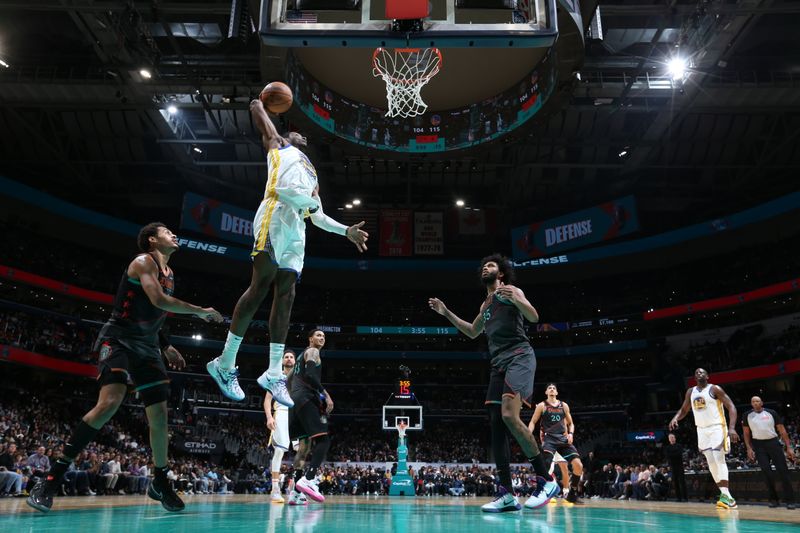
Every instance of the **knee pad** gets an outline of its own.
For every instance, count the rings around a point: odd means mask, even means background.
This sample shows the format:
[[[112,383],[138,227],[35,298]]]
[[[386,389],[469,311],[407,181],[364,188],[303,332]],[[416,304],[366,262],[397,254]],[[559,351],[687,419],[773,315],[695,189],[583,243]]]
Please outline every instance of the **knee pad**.
[[[167,401],[169,397],[169,384],[159,384],[139,391],[139,395],[145,407]]]

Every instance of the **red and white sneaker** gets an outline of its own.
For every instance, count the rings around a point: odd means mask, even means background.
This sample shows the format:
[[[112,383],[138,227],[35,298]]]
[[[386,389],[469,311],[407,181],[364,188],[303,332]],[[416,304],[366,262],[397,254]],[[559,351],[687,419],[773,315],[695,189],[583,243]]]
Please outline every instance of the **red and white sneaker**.
[[[310,480],[303,476],[295,485],[295,490],[299,491],[303,493],[313,500],[319,502],[324,502],[325,498],[319,491],[318,485],[316,479]]]

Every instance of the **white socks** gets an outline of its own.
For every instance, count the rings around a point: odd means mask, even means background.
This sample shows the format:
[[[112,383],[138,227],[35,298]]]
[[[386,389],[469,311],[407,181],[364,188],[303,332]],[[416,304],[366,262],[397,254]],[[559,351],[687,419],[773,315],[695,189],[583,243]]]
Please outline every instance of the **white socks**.
[[[266,374],[271,378],[277,378],[282,376],[282,358],[284,354],[285,344],[281,343],[270,343],[269,348],[270,348],[269,361],[269,367]]]
[[[721,487],[720,489],[721,493],[730,498],[732,498],[732,496],[728,488],[726,487]]]
[[[230,370],[235,367],[236,357],[243,337],[236,335],[229,331],[227,337],[222,353],[219,359],[219,364],[223,369]]]

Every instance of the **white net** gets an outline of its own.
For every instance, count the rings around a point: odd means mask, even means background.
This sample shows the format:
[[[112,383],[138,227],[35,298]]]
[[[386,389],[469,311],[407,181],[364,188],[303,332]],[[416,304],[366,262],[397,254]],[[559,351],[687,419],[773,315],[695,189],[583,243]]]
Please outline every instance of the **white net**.
[[[386,85],[388,109],[386,116],[391,117],[412,117],[423,114],[427,110],[427,106],[422,99],[420,92],[430,79],[438,73],[442,62],[441,52],[436,48],[414,49],[395,49],[391,51],[384,48],[377,48],[373,55],[373,76],[382,78]]]

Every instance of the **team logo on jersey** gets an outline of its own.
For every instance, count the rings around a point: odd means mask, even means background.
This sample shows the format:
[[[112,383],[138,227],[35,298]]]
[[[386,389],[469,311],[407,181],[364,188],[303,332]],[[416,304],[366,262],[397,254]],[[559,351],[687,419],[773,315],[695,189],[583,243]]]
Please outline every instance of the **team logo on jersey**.
[[[700,396],[693,398],[693,406],[695,410],[702,410],[706,408],[706,402],[704,397]]]

